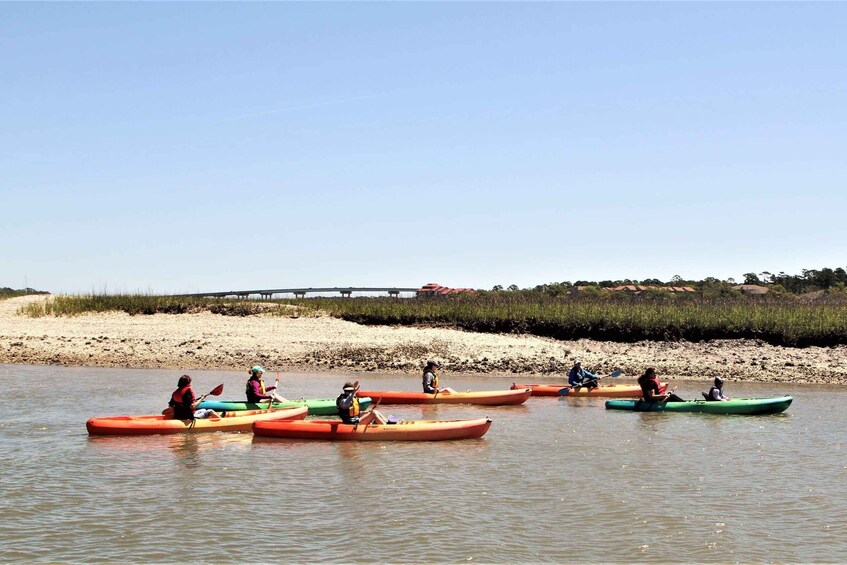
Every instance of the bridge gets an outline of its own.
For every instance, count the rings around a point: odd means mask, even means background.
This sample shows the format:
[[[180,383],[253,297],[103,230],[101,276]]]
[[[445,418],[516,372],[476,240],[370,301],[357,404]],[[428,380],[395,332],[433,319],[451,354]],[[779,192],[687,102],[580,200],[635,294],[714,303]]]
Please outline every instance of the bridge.
[[[343,297],[351,297],[354,292],[384,292],[393,297],[399,297],[401,292],[417,292],[420,288],[382,287],[339,287],[317,288],[307,288],[271,289],[247,290],[239,290],[216,292],[181,294],[177,296],[196,297],[234,297],[245,299],[252,295],[257,295],[264,299],[271,299],[274,295],[281,294],[292,294],[297,298],[305,298],[306,294],[321,293],[338,293]]]

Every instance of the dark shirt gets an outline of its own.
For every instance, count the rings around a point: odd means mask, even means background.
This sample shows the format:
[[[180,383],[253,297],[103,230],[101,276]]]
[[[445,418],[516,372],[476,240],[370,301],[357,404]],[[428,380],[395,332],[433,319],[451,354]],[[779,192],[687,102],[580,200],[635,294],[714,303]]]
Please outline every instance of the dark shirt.
[[[423,392],[431,394],[437,392],[433,385],[436,377],[434,373],[430,371],[424,372],[422,381],[423,387]]]
[[[350,415],[350,410],[353,406],[355,391],[349,393],[345,392],[338,396],[336,401],[336,405],[338,409],[339,415],[344,423],[349,424],[358,423],[358,417],[354,417]]]
[[[174,408],[174,419],[194,419],[194,410],[192,406],[196,399],[192,388],[188,387],[186,391],[183,393],[181,399],[179,396],[180,389],[177,389],[172,395],[171,401],[169,404]]]
[[[713,401],[721,401],[725,399],[721,389],[716,386],[712,386],[708,394],[708,400]]]
[[[638,383],[641,387],[642,391],[643,399],[647,401],[653,401],[652,396],[661,394],[661,388],[660,383],[657,377],[649,378],[642,378],[639,379]],[[651,390],[653,393],[651,396]]]

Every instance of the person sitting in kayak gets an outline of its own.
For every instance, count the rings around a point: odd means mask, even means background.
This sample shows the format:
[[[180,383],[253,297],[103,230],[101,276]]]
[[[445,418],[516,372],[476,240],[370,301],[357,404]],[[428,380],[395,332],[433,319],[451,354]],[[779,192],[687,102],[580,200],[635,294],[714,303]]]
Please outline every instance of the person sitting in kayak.
[[[356,396],[359,386],[359,382],[352,383],[348,381],[344,384],[342,393],[337,397],[336,402],[339,414],[344,424],[355,424],[359,423],[359,419],[360,409],[359,402]]]
[[[455,391],[447,387],[440,388],[438,378],[434,370],[441,367],[437,361],[433,360],[428,360],[424,369],[422,378],[423,392],[431,394],[440,393],[454,393]]]
[[[250,369],[250,376],[246,384],[246,393],[247,401],[251,403],[256,403],[269,402],[272,398],[274,402],[284,403],[288,401],[283,397],[275,393],[269,394],[268,393],[276,390],[276,386],[266,387],[262,378],[264,371],[262,367],[257,365]]]
[[[344,384],[342,394],[337,397],[336,404],[338,411],[343,423],[348,424],[367,424],[374,421],[380,424],[384,424],[388,421],[374,408],[360,414],[360,406],[356,394],[359,389],[359,382],[352,383],[348,381]]]
[[[685,400],[672,392],[664,394],[661,393],[661,384],[657,376],[654,368],[648,368],[643,375],[638,378],[638,383],[642,390],[643,400],[647,402],[682,402]]]
[[[568,379],[569,385],[576,387],[597,388],[599,384],[596,376],[590,372],[581,367],[581,361],[577,360],[569,372]]]
[[[178,387],[172,394],[168,404],[173,413],[173,419],[189,420],[221,417],[226,414],[219,414],[210,409],[198,409],[197,406],[205,399],[206,394],[197,399],[191,386],[191,377],[188,375],[182,375],[178,381]]]
[[[719,376],[714,378],[714,383],[707,394],[705,394],[706,400],[711,401],[727,401],[731,399],[724,395],[722,389],[724,382],[723,378]]]

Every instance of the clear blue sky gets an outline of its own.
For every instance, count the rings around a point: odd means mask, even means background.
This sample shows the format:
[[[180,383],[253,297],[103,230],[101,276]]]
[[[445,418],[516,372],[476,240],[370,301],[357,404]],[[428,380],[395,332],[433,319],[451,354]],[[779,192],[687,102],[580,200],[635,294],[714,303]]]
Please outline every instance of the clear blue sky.
[[[29,286],[54,292],[121,291],[179,292],[306,286],[417,286],[428,282],[482,288],[584,279],[742,277],[742,273],[847,266],[847,52],[845,3],[396,3],[178,3],[0,4],[0,286]]]

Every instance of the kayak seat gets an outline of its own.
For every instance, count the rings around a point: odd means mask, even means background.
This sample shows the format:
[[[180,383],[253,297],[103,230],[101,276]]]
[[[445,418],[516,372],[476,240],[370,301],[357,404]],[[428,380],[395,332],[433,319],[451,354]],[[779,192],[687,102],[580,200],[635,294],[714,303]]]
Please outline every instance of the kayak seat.
[[[701,392],[705,400],[709,400],[709,396],[707,392]]]

